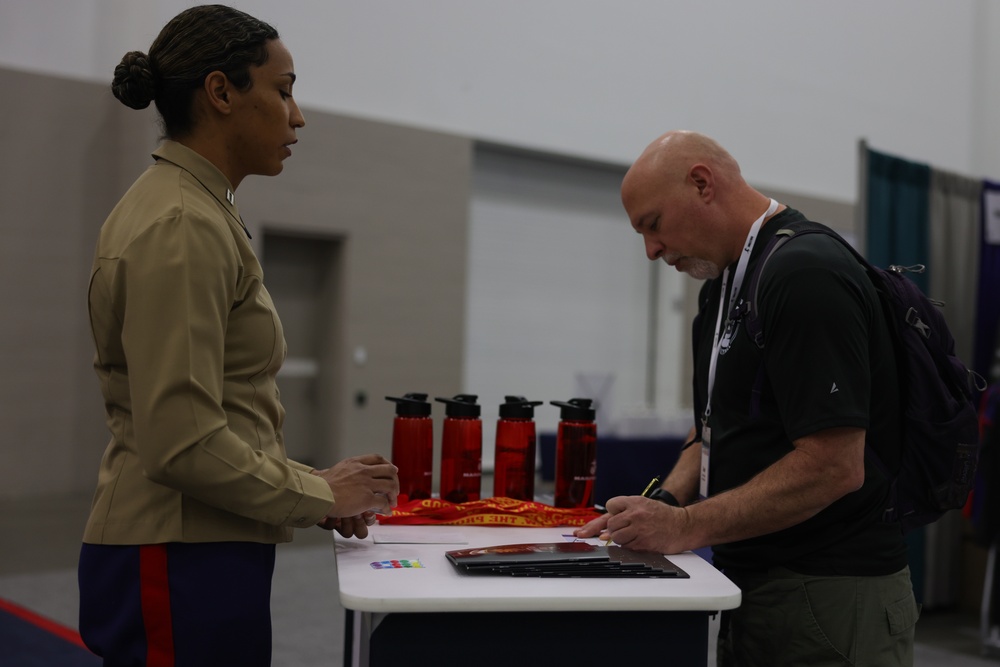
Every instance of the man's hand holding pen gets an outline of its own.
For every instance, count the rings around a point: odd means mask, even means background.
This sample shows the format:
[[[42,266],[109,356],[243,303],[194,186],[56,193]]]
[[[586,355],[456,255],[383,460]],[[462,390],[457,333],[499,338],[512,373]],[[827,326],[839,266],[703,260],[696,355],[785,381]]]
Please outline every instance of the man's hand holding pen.
[[[614,543],[633,550],[650,551],[666,554],[677,553],[688,549],[680,546],[679,538],[690,519],[686,510],[680,507],[675,497],[657,484],[660,478],[654,478],[639,496],[620,496],[610,499],[606,505],[607,513],[574,531],[575,537],[586,538],[598,536],[609,544]]]
[[[607,513],[598,520],[605,520],[602,537],[606,535],[615,543],[626,548],[639,551],[649,551],[664,554],[675,554],[688,550],[692,546],[684,544],[684,536],[689,533],[690,517],[686,508],[675,507],[643,496],[619,496],[609,500],[606,505]]]

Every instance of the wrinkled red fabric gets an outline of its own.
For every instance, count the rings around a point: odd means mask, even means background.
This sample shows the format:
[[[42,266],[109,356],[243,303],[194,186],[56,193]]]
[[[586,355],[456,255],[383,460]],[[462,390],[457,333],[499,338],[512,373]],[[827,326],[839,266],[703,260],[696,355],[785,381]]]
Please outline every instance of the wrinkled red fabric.
[[[501,525],[527,527],[581,526],[601,515],[592,508],[557,508],[537,502],[525,501],[502,497],[493,497],[485,499],[457,504],[438,499],[428,499],[414,500],[398,505],[390,516],[378,516],[378,523],[389,525],[451,524],[456,525]]]

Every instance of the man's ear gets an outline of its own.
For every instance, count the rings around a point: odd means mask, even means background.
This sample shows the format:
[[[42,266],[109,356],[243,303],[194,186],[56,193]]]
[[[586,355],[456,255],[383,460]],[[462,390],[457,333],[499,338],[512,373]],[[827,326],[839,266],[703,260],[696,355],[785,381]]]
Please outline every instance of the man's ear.
[[[206,76],[203,86],[206,93],[208,103],[214,109],[220,113],[227,115],[231,113],[232,109],[232,105],[230,97],[233,87],[227,76],[222,71],[213,71]]]
[[[689,182],[696,186],[701,198],[706,201],[710,201],[714,196],[714,175],[711,170],[707,165],[701,163],[697,163],[690,168],[688,175]]]

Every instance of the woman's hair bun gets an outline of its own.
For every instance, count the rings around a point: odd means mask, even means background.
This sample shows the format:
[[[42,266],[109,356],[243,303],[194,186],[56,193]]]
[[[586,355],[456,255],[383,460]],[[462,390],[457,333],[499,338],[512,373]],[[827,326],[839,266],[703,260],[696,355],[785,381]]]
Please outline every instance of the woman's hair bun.
[[[127,106],[134,109],[145,109],[155,97],[154,77],[149,58],[145,53],[138,51],[132,51],[125,54],[121,62],[114,70],[114,76],[111,87],[114,95],[117,99]]]

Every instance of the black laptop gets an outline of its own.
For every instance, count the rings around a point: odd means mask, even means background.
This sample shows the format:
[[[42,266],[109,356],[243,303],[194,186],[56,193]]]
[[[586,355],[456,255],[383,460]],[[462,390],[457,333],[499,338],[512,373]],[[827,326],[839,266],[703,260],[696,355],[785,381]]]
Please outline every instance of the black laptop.
[[[501,575],[527,577],[579,577],[630,578],[686,578],[690,576],[665,557],[659,554],[633,551],[613,545],[598,546],[585,542],[556,542],[501,545],[446,551],[446,556],[459,570],[472,575]]]

